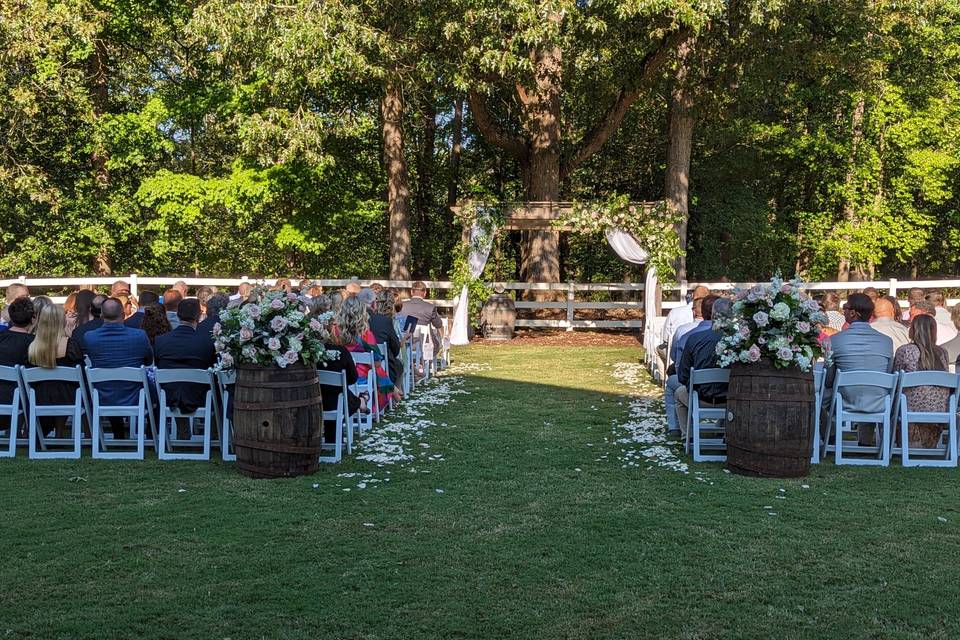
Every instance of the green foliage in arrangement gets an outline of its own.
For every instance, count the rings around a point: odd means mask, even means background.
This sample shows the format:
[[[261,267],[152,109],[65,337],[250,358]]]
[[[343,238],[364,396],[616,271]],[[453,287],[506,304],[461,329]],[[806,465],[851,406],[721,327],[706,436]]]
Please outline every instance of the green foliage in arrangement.
[[[694,120],[687,264],[689,278],[761,279],[778,269],[810,278],[947,275],[960,269],[960,6],[959,0],[783,0],[764,2],[465,0],[438,2],[215,0],[198,4],[171,0],[0,0],[0,275],[69,275],[138,272],[345,276],[386,274],[389,246],[380,103],[387,83],[402,87],[413,271],[417,277],[450,277],[462,229],[446,206],[451,200],[522,201],[529,178],[515,158],[487,144],[468,105],[456,122],[453,105],[471,88],[486,93],[491,117],[509,124],[503,135],[525,135],[521,103],[532,91],[530,46],[558,45],[563,123],[558,151],[569,161],[622,93],[645,88],[600,150],[571,168],[561,163],[560,198],[598,206],[620,195],[636,202],[663,199],[669,97],[677,61],[671,60],[651,79],[636,78],[642,57],[666,34],[685,26],[696,36],[690,65]],[[561,279],[634,280],[642,274],[584,236],[563,235]],[[498,239],[496,269],[505,280],[518,277],[521,233]],[[459,156],[452,151],[455,124],[463,135]]]

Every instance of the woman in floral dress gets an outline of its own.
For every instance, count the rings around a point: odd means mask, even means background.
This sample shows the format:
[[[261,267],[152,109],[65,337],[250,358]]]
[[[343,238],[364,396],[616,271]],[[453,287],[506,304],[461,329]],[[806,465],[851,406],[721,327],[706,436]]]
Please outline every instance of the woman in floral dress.
[[[374,354],[375,368],[379,393],[379,402],[374,405],[371,397],[371,409],[379,412],[388,402],[394,386],[386,370],[384,357],[376,343],[376,339],[369,327],[367,308],[356,296],[347,296],[342,302],[336,313],[332,332],[338,343],[351,352],[369,352]],[[365,379],[370,369],[369,365],[356,364],[359,379]]]
[[[913,372],[920,371],[948,371],[948,360],[946,352],[942,347],[936,345],[937,324],[934,318],[928,315],[918,315],[912,321],[909,332],[911,343],[899,347],[895,354],[893,367],[895,371]],[[944,412],[948,411],[949,390],[942,387],[922,386],[903,390],[907,398],[907,410],[925,412]],[[909,447],[932,448],[937,446],[943,427],[939,424],[910,423],[908,430]]]

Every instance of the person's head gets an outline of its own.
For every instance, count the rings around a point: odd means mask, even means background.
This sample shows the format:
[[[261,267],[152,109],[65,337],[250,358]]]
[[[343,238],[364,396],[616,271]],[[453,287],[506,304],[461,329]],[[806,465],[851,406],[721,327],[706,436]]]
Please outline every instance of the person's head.
[[[417,297],[424,298],[427,294],[427,289],[426,284],[422,281],[415,281],[411,287],[411,297]]]
[[[196,293],[196,297],[200,304],[203,309],[206,309],[209,299],[215,294],[215,290],[213,287],[204,285],[198,288]]]
[[[376,294],[372,288],[363,288],[358,292],[357,297],[365,306],[370,307],[375,304],[376,298]]]
[[[63,309],[66,314],[76,314],[76,309],[78,292],[73,292],[68,295],[63,304]]]
[[[370,284],[370,288],[377,294],[378,294],[385,289],[384,288],[382,284],[377,282]]]
[[[829,292],[822,295],[821,308],[824,312],[831,311],[840,311],[840,297],[835,293],[829,293]]]
[[[293,288],[290,279],[286,278],[281,278],[276,281],[276,283],[272,289],[272,290],[281,291],[288,293],[292,292]]]
[[[241,282],[237,290],[238,295],[240,296],[242,300],[247,300],[252,292],[252,285],[248,282]]]
[[[874,317],[878,319],[892,319],[896,317],[896,312],[892,304],[887,298],[883,297],[884,298],[877,298],[874,302]]]
[[[64,327],[65,323],[65,314],[62,308],[55,304],[51,304],[44,307],[40,312],[34,330],[35,337],[28,349],[28,358],[31,365],[47,368],[53,368],[57,366],[57,360],[58,350],[61,339],[65,337]]]
[[[693,314],[695,319],[702,319],[702,306],[704,298],[697,298],[693,300]]]
[[[945,307],[945,296],[940,290],[930,292],[926,295],[925,299],[936,307]]]
[[[732,312],[733,301],[726,297],[719,297],[712,303],[711,310],[711,318],[714,322],[714,330],[719,328],[717,324],[722,319],[729,317]]]
[[[156,337],[170,331],[171,325],[167,316],[165,307],[158,303],[154,303],[144,306],[144,316],[141,325],[141,329],[146,333],[151,344],[154,342]]]
[[[159,295],[152,291],[142,291],[140,293],[138,302],[141,307],[146,307],[147,305],[159,303]]]
[[[876,302],[879,297],[879,293],[877,289],[871,286],[872,287],[867,287],[863,289],[862,293],[868,296],[872,301]]]
[[[341,304],[344,297],[342,293],[338,291],[330,293],[329,297],[331,304],[331,309],[336,312],[340,307]]]
[[[163,293],[163,304],[167,312],[175,312],[184,296],[176,289],[172,288]]]
[[[936,345],[937,335],[937,322],[931,315],[921,314],[914,318],[909,330],[910,341],[917,346],[920,354],[918,370],[947,370],[947,363],[940,348]]]
[[[327,312],[331,309],[332,305],[330,297],[324,294],[320,294],[316,296],[312,296],[307,302],[311,315],[316,316]]]
[[[936,312],[936,308],[933,303],[926,300],[920,300],[911,305],[910,312],[910,319],[911,323],[917,317],[923,315],[935,316]]]
[[[92,310],[95,294],[91,290],[81,289],[76,294],[76,301],[75,310],[78,325],[90,321],[93,317]]]
[[[29,297],[29,290],[27,286],[20,283],[13,283],[8,285],[5,292],[5,299],[7,303],[11,303],[15,300],[21,297]]]
[[[35,320],[39,320],[39,317],[43,309],[47,306],[55,305],[52,299],[44,295],[40,295],[33,298]]]
[[[888,296],[883,296],[883,299],[887,300],[890,304],[894,312],[894,318],[898,320],[902,320],[902,311],[900,303],[896,297],[891,295],[886,295]]]
[[[345,296],[354,296],[358,294],[361,290],[361,286],[356,282],[351,282],[344,287]]]
[[[693,289],[693,301],[704,298],[710,295],[710,291],[708,287],[701,285],[699,285]]]
[[[219,316],[220,312],[226,308],[230,301],[229,297],[227,295],[220,293],[215,293],[206,301],[206,314],[208,318]]]
[[[368,330],[368,316],[367,307],[355,296],[348,296],[341,303],[340,307],[337,311],[335,321],[338,331],[338,340],[345,345],[355,343]]]
[[[122,280],[119,280],[114,282],[111,286],[110,292],[110,296],[119,298],[121,295],[125,295],[129,296],[131,292],[130,285],[126,282]]]
[[[177,307],[177,316],[181,323],[195,326],[200,319],[201,311],[200,302],[195,298],[187,298],[180,301]]]
[[[188,285],[182,280],[178,280],[172,285],[171,289],[178,291],[180,295],[181,299],[186,297],[188,293]]]
[[[124,314],[125,318],[129,317],[135,312],[136,308],[136,300],[132,296],[126,295],[119,295],[114,297],[121,302],[124,310]]]
[[[101,304],[101,316],[104,323],[121,323],[125,318],[123,304],[118,298],[108,298]]]
[[[323,287],[318,284],[314,283],[305,289],[306,296],[313,298],[323,295],[324,292]]]
[[[90,309],[90,312],[93,318],[101,318],[102,304],[107,300],[107,296],[100,294],[94,296]]]
[[[28,296],[21,296],[16,298],[8,305],[7,309],[12,327],[21,330],[28,330],[34,321],[34,307],[33,303]]]
[[[918,302],[925,300],[925,291],[921,288],[915,287],[910,289],[909,288],[907,299],[909,306],[914,306]]]
[[[375,306],[377,313],[393,318],[396,312],[396,298],[394,293],[390,290],[382,288],[378,293],[377,291]]]
[[[701,300],[701,317],[705,320],[713,320],[714,307],[716,303],[721,297],[712,294],[705,297]]]
[[[848,298],[843,307],[845,319],[848,323],[861,322],[869,322],[874,310],[874,305],[870,298],[864,294],[860,293],[853,293]]]

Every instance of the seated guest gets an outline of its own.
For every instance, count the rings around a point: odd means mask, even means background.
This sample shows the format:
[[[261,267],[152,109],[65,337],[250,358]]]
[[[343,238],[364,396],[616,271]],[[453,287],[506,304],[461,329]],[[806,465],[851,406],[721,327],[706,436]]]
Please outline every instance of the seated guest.
[[[679,336],[674,338],[671,350],[671,359],[674,363],[673,367],[675,371],[688,340],[699,333],[711,331],[712,325],[712,308],[719,296],[708,295],[704,298],[697,299],[694,303],[694,314],[698,321],[696,325]],[[682,435],[682,429],[686,427],[680,424],[677,419],[678,412],[675,397],[677,392],[682,385],[676,372],[668,376],[665,386],[664,401],[668,424],[668,434],[675,437]]]
[[[945,297],[941,291],[935,291],[930,293],[926,297],[927,301],[933,304],[935,308],[935,312],[934,316],[937,323],[938,344],[942,344],[951,340],[957,336],[957,331],[953,324],[949,310],[946,307],[946,301]]]
[[[52,299],[44,295],[38,295],[32,299],[34,306],[34,322],[33,333],[36,333],[36,329],[40,314],[41,314],[43,309],[48,306],[55,305]]]
[[[710,321],[710,330],[696,332],[689,336],[683,349],[677,369],[678,386],[675,393],[676,417],[682,437],[686,437],[689,401],[688,387],[692,370],[715,368],[717,364],[716,347],[723,335],[712,321],[721,318],[730,313],[733,303],[727,298],[708,296],[702,306],[705,321]],[[713,383],[699,388],[698,393],[701,404],[708,406],[722,405],[726,403],[727,383]]]
[[[76,319],[77,321],[76,310],[78,292],[72,292],[67,297],[62,306],[65,316],[65,332],[68,338],[72,334],[73,330],[76,326]]]
[[[208,338],[212,341],[212,333],[214,325],[219,322],[219,313],[226,308],[230,301],[227,295],[220,293],[216,293],[208,298],[206,304],[206,316],[203,321],[198,324],[197,329],[198,334],[202,335]]]
[[[708,322],[704,323],[704,319],[702,315],[702,304],[706,297],[695,300],[693,304],[694,316],[694,322],[679,326],[674,332],[670,354],[670,359],[671,367],[667,373],[674,373],[685,343],[685,334],[696,329],[705,330],[709,328],[712,323]]]
[[[169,332],[156,337],[154,348],[157,369],[207,369],[215,364],[216,356],[212,340],[196,331],[200,315],[200,302],[194,298],[187,298],[179,303],[177,311],[179,325]],[[205,405],[205,395],[210,386],[197,383],[171,383],[164,386],[168,406],[186,412],[192,412]]]
[[[936,345],[937,323],[933,317],[922,314],[914,318],[909,331],[910,343],[899,348],[895,354],[893,368],[897,371],[911,372],[922,371],[947,371],[949,362],[945,348]],[[933,412],[947,412],[949,402],[949,389],[935,386],[923,386],[903,390],[907,400],[908,411]],[[936,424],[911,423],[908,427],[909,447],[935,448],[938,444],[944,425]]]
[[[29,292],[28,287],[20,283],[12,283],[6,288],[5,295],[6,306],[0,313],[0,324],[4,329],[11,326],[8,308],[12,302],[21,297],[29,297]]]
[[[97,293],[92,299],[89,309],[89,314],[91,318],[89,321],[76,327],[72,333],[70,338],[75,344],[74,348],[79,350],[86,355],[84,347],[84,335],[89,332],[100,328],[104,322],[101,317],[101,306],[106,299],[103,295]]]
[[[390,315],[381,313],[377,300],[377,295],[372,288],[363,288],[357,296],[367,307],[369,327],[378,345],[386,343],[389,375],[395,386],[399,384],[402,376],[403,366],[400,360],[400,342],[393,325],[392,314],[393,303],[389,304]]]
[[[907,298],[908,308],[903,314],[903,319],[905,322],[909,322],[915,314],[913,308],[917,303],[925,301],[925,291],[921,288],[914,287],[909,290]]]
[[[683,325],[692,323],[695,321],[693,307],[695,301],[703,298],[711,293],[707,287],[700,285],[693,290],[691,298],[686,303],[672,309],[667,315],[661,334],[661,340],[665,345],[671,341],[677,328]]]
[[[882,334],[892,338],[894,351],[910,342],[907,329],[898,319],[899,314],[887,298],[878,298],[874,303],[874,310],[873,319],[870,324],[871,327]]]
[[[29,364],[28,350],[35,338],[31,332],[31,328],[34,318],[34,309],[33,304],[29,297],[22,296],[13,300],[7,307],[10,326],[7,331],[0,332],[0,366],[14,366],[21,365],[25,366]],[[0,404],[10,404],[16,383],[0,382]],[[7,424],[5,417],[3,424]]]
[[[900,302],[896,297],[891,295],[883,296],[883,298],[890,302],[891,306],[894,310],[895,314],[894,319],[901,323],[904,327],[908,326],[907,322],[903,319],[903,311]]]
[[[825,331],[828,336],[843,330],[846,326],[846,320],[843,313],[840,310],[840,298],[834,293],[825,293],[820,302],[822,311],[826,314],[828,321]]]
[[[855,293],[850,295],[844,307],[844,314],[849,327],[830,338],[830,351],[832,364],[826,371],[823,407],[825,411],[829,410],[833,396],[833,387],[838,371],[875,371],[887,373],[892,372],[893,350],[893,340],[870,326],[869,321],[874,311],[874,305],[866,295]],[[883,390],[870,387],[844,387],[842,396],[848,410],[869,413],[882,412],[884,408],[883,400],[886,394]],[[871,444],[873,429],[863,428],[861,434],[861,444]],[[833,416],[828,413],[823,424]]]
[[[157,337],[170,332],[172,328],[166,314],[165,308],[156,302],[145,307],[142,323],[140,328],[145,332],[151,345],[154,345]]]
[[[125,320],[125,325],[132,328],[141,328],[144,316],[144,311],[146,306],[157,304],[159,300],[159,296],[155,293],[151,291],[144,291],[140,293],[137,310]]]
[[[435,344],[439,344],[439,338],[442,337],[442,322],[435,305],[429,302],[424,299],[427,293],[427,289],[425,283],[421,281],[415,281],[411,289],[411,297],[404,302],[401,312],[402,315],[417,317],[418,325],[423,327],[432,326],[435,336],[434,340]]]
[[[176,328],[179,324],[177,310],[183,297],[179,290],[171,288],[164,293],[162,298],[168,320],[172,328]]]
[[[378,411],[385,406],[394,387],[393,383],[384,367],[384,356],[380,351],[375,338],[369,327],[367,308],[356,296],[348,296],[342,303],[337,313],[332,331],[336,342],[351,352],[369,352],[374,354],[375,372],[379,391],[379,403],[370,408]],[[370,369],[370,365],[358,364],[357,369],[358,376],[362,379],[366,377]]]
[[[74,293],[71,293],[64,305],[64,309],[66,318],[65,322],[65,326],[67,334],[72,337],[74,330],[93,319],[91,311],[93,300],[96,294],[89,290],[82,289]]]
[[[870,286],[863,289],[862,293],[870,298],[872,302],[876,303],[880,296],[878,290],[874,287]]]
[[[960,357],[960,333],[958,336],[947,342],[941,345],[947,353],[948,363],[955,363]],[[960,302],[951,309],[951,319],[956,329],[960,332]]]
[[[123,323],[123,309],[120,301],[114,298],[109,298],[102,303],[101,313],[103,325],[84,334],[82,345],[84,353],[89,357],[93,367],[100,368],[136,367],[153,364],[153,353],[146,335],[142,330],[126,327]],[[117,381],[96,384],[103,405],[136,405],[141,387],[140,383]],[[112,431],[115,438],[124,438],[126,434],[123,417],[110,418]]]
[[[28,350],[29,365],[43,368],[72,367],[82,363],[82,355],[75,343],[70,341],[65,332],[65,313],[57,304],[51,304],[44,307],[38,316],[34,331],[35,337]],[[72,405],[75,401],[77,385],[66,381],[45,381],[34,384],[38,405]],[[57,437],[65,437],[66,417],[41,416],[39,419],[45,435],[55,429]]]
[[[188,297],[188,285],[182,280],[178,280],[172,285],[171,289],[177,291],[179,294],[181,299]],[[166,300],[163,301],[166,302]]]
[[[216,293],[216,289],[213,287],[204,285],[198,288],[196,294],[196,299],[200,302],[201,308],[201,321],[207,316],[206,308],[208,300]]]
[[[354,296],[358,294],[362,287],[356,282],[351,282],[345,286],[344,291],[344,297]]]
[[[252,291],[252,285],[248,282],[243,282],[238,286],[237,293],[230,297],[232,302],[243,303],[248,299]]]
[[[920,300],[911,305],[909,312],[910,313],[909,322],[919,315],[928,315],[935,318],[936,312],[936,308],[934,304],[926,300]]]
[[[122,280],[117,280],[111,286],[110,297],[120,298],[120,296],[130,296],[131,292],[130,285],[126,282]]]

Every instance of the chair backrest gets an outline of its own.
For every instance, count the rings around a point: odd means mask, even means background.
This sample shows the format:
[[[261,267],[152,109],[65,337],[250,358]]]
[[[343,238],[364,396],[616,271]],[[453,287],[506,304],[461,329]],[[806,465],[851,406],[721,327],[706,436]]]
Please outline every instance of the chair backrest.
[[[19,383],[19,374],[16,366],[0,366],[0,381],[7,382]]]
[[[839,389],[843,387],[857,386],[860,387],[875,387],[887,390],[892,391],[896,388],[899,378],[899,374],[874,371],[838,371],[835,383],[835,388]]]
[[[212,386],[211,373],[210,369],[156,369],[156,380],[158,384],[179,383],[190,383],[203,384]]]
[[[319,385],[324,386],[337,387],[338,389],[342,388],[344,377],[345,379],[345,373],[341,371],[330,371],[318,369],[317,374],[319,381]]]
[[[947,388],[953,390],[957,390],[960,385],[960,379],[957,375],[942,371],[919,371],[915,372],[906,372],[902,373],[901,384],[901,389],[925,386],[933,386]]]
[[[362,364],[367,365],[371,367],[375,365],[375,358],[373,353],[369,352],[353,352],[349,352],[355,364]]]
[[[117,381],[134,382],[144,382],[145,370],[142,365],[141,367],[96,368],[91,368],[86,370],[86,374],[88,381],[92,384],[96,383]]]
[[[44,368],[39,367],[25,368],[21,368],[22,381],[28,386],[38,382],[53,381],[62,381],[80,384],[82,380],[81,367],[78,365],[73,367],[66,367]]]
[[[225,388],[228,385],[236,384],[236,369],[229,369],[227,370],[221,370],[216,372],[216,377],[220,385]]]
[[[825,369],[821,367],[813,369],[813,379],[814,393],[821,393],[825,380]]]
[[[695,387],[702,384],[721,383],[725,383],[729,382],[729,377],[730,373],[729,369],[712,368],[708,369],[695,369],[690,372],[690,384]]]

